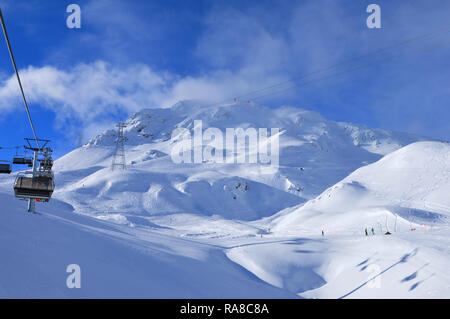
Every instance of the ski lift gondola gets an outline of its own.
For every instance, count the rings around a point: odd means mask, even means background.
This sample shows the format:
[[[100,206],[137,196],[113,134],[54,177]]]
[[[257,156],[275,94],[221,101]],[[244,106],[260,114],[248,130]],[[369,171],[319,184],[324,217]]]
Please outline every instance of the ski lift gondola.
[[[14,156],[13,159],[13,164],[16,164],[21,165],[26,164],[25,162],[25,158],[17,156]]]
[[[26,176],[23,174],[17,175],[14,185],[14,192],[16,197],[21,198],[30,199],[34,199],[40,201],[48,202],[52,195],[55,187],[54,186],[53,176],[39,175],[33,177],[31,172],[31,176]]]
[[[27,157],[26,155],[26,151],[25,150],[25,155],[19,155],[18,152],[18,146],[16,149],[16,153],[13,158],[13,164],[20,165],[28,165],[28,167],[32,167],[33,163],[33,161],[31,157]]]
[[[10,174],[12,170],[11,163],[8,161],[4,160],[0,160],[0,174]],[[3,147],[0,147],[0,149],[3,149]]]
[[[27,198],[31,200],[49,202],[55,188],[53,172],[52,171],[53,161],[51,156],[52,150],[44,146],[50,141],[46,140],[38,140],[44,143],[42,148],[38,149],[34,149],[31,146],[30,139],[26,139],[28,145],[28,149],[33,149],[35,153],[36,165],[39,161],[39,167],[33,167],[33,170],[18,175],[15,180],[14,187],[15,196],[19,198]],[[42,158],[36,158],[41,154]]]
[[[12,171],[11,164],[7,161],[0,160],[0,174],[10,174]]]
[[[50,200],[55,188],[54,180],[54,176],[52,171],[53,161],[51,156],[52,150],[45,145],[50,141],[38,139],[42,144],[43,142],[41,149],[31,147],[31,139],[26,138],[28,145],[24,148],[33,150],[35,153],[35,167],[32,163],[33,170],[24,172],[17,175],[14,184],[14,192],[16,197],[20,199],[28,199],[31,201],[47,202]],[[39,167],[37,164],[39,161]]]
[[[31,158],[19,157],[14,157],[13,160],[13,164],[20,165],[27,165],[28,167],[32,167],[33,165],[33,160]]]

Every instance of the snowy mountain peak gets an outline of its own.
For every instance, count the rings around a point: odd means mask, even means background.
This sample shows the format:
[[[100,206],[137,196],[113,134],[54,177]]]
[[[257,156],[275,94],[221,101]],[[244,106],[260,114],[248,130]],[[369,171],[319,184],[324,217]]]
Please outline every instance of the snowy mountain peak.
[[[199,101],[182,101],[170,108],[144,109],[132,115],[125,123],[125,142],[127,171],[123,174],[111,173],[110,169],[117,132],[113,129],[100,134],[83,147],[72,152],[56,161],[58,189],[76,195],[77,199],[71,198],[66,200],[79,206],[79,198],[84,198],[83,202],[92,208],[101,199],[103,211],[107,206],[109,211],[130,210],[136,213],[151,214],[182,212],[210,215],[216,214],[238,219],[254,219],[271,215],[288,206],[296,205],[316,196],[360,167],[377,161],[386,153],[421,139],[412,135],[368,128],[360,125],[329,121],[316,112],[291,107],[269,108],[255,104],[243,103],[209,106]],[[260,164],[221,164],[206,162],[194,164],[176,164],[170,156],[172,150],[171,135],[175,128],[184,128],[193,133],[194,121],[202,121],[203,129],[213,127],[225,132],[227,128],[277,128],[283,133],[279,139],[279,166],[274,172],[264,173]],[[229,185],[248,185],[248,190],[241,192]],[[75,171],[76,180],[69,180]],[[122,193],[116,191],[128,185]],[[89,195],[83,187],[90,187]],[[270,198],[271,202],[260,199]]]
[[[295,139],[303,143],[310,143],[322,147],[331,147],[338,148],[345,145],[360,147],[372,153],[384,155],[412,142],[423,139],[410,134],[368,128],[362,125],[329,121],[316,112],[306,110],[293,107],[285,106],[278,108],[270,108],[255,104],[241,102],[230,104],[208,106],[206,102],[189,100],[178,102],[170,108],[164,108],[144,109],[132,115],[126,122],[125,135],[128,145],[136,145],[164,141],[170,139],[171,132],[176,128],[180,127],[192,129],[194,120],[201,120],[204,128],[213,127],[221,129],[241,127],[246,128],[250,127],[259,128],[276,128],[287,132],[286,137]],[[112,128],[90,140],[86,145],[111,146],[116,138],[116,129]]]

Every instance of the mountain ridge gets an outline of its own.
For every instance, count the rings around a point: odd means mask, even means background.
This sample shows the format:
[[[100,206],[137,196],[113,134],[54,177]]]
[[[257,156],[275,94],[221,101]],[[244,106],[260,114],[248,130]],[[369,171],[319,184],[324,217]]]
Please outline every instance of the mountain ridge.
[[[317,195],[358,168],[379,160],[384,153],[424,138],[405,133],[398,133],[345,123],[327,120],[318,113],[286,106],[274,109],[254,104],[239,103],[208,107],[198,109],[196,100],[176,103],[172,108],[158,109],[144,109],[134,114],[125,122],[127,126],[124,131],[126,154],[128,170],[123,173],[111,172],[109,168],[114,150],[114,144],[117,134],[115,130],[109,130],[95,137],[82,147],[55,161],[57,187],[56,196],[68,190],[84,198],[85,209],[97,207],[96,202],[110,203],[103,210],[118,211],[122,209],[147,214],[186,212],[210,216],[219,215],[227,218],[251,220],[269,216],[289,206],[300,204]],[[280,158],[278,170],[271,173],[261,172],[261,163],[227,164],[212,163],[190,164],[175,164],[170,156],[173,145],[170,138],[173,129],[184,128],[192,133],[195,120],[201,120],[204,128],[215,127],[225,132],[227,128],[278,128],[285,133],[279,138]],[[114,193],[114,182],[129,185],[129,193]],[[81,202],[74,198],[66,199],[75,206]],[[91,194],[84,188],[91,184]],[[248,185],[242,192],[239,185]],[[119,187],[123,192],[127,192],[127,187]],[[272,198],[271,202],[257,199]]]

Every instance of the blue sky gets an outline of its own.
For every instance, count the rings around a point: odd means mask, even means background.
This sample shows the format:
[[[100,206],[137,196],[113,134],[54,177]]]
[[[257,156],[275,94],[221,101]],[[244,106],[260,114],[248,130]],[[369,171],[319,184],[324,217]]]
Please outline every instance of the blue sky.
[[[39,137],[52,139],[55,155],[59,156],[76,147],[80,137],[83,142],[134,112],[146,107],[169,106],[181,99],[200,99],[216,102],[290,79],[413,37],[450,26],[450,2],[441,0],[393,1],[338,0],[280,1],[192,1],[126,1],[106,0],[84,1],[40,1],[0,0],[1,6]],[[287,104],[314,110],[331,120],[354,122],[369,126],[409,132],[445,140],[450,140],[450,85],[450,31],[359,61],[359,66],[396,55],[403,56],[382,63],[259,99],[254,99],[255,103],[276,107]],[[0,45],[0,145],[5,147],[23,144],[23,137],[31,136],[6,46],[2,38]],[[382,29],[368,29],[366,25],[366,6],[375,2],[381,6]],[[71,2],[81,6],[82,29],[66,28],[66,8]],[[0,159],[10,156],[8,152],[0,150]]]

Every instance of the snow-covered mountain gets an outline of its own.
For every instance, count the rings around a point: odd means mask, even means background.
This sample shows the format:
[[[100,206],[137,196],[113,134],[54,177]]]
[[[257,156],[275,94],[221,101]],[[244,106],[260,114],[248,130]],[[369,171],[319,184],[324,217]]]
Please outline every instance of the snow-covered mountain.
[[[275,298],[305,297],[322,298],[448,298],[450,294],[450,249],[449,225],[450,213],[450,144],[442,142],[428,141],[406,134],[368,128],[353,124],[332,122],[313,112],[287,107],[272,109],[250,104],[238,104],[198,109],[197,102],[182,102],[169,109],[146,109],[131,116],[125,129],[127,170],[110,170],[116,135],[114,128],[105,132],[56,161],[54,165],[57,189],[51,202],[37,204],[38,215],[26,214],[26,203],[14,198],[12,188],[13,176],[0,176],[0,198],[3,206],[0,220],[0,297],[77,297]],[[203,120],[203,128],[214,127],[224,131],[229,127],[280,128],[280,166],[278,171],[261,170],[262,164],[174,163],[170,157],[172,129],[182,127],[193,131],[195,120]],[[81,266],[83,289],[67,289],[64,273],[67,265],[75,263]]]
[[[364,227],[379,229],[379,225],[386,231],[401,227],[409,228],[411,222],[428,226],[446,224],[450,222],[450,144],[442,142],[417,142],[387,155],[375,163],[362,167],[302,206],[285,215],[274,220],[276,230],[285,232],[289,230],[299,232],[298,227],[303,228],[327,229],[332,232],[337,231],[341,232],[350,231],[361,232]]]
[[[79,211],[96,211],[100,214],[119,212],[130,212],[137,214],[193,213],[211,216],[218,215],[228,218],[250,220],[272,215],[282,209],[302,203],[320,193],[358,168],[380,159],[383,155],[422,138],[407,134],[375,129],[348,123],[340,123],[327,120],[317,113],[292,107],[284,107],[273,109],[253,104],[241,103],[211,107],[198,107],[205,104],[197,101],[185,101],[165,109],[145,109],[133,115],[126,121],[125,136],[126,157],[128,169],[124,172],[111,172],[110,166],[118,131],[112,128],[90,140],[87,144],[57,160],[55,164],[56,178],[58,189],[55,196],[70,203]],[[185,128],[193,131],[195,120],[202,120],[203,130],[210,127],[219,128],[223,133],[228,128],[278,128],[283,133],[279,138],[280,151],[279,170],[271,173],[262,173],[260,164],[222,164],[212,163],[190,164],[175,164],[169,155],[173,146],[170,133],[177,128]]]

